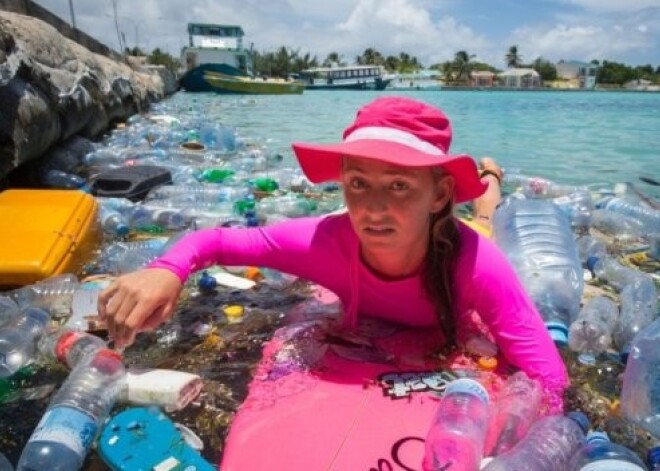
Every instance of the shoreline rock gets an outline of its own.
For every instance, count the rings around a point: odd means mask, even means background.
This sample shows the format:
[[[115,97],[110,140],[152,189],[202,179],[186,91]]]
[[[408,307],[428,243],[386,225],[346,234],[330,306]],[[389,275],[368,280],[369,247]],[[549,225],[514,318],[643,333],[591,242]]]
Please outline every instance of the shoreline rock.
[[[39,19],[15,13],[0,11],[0,102],[2,106],[0,113],[0,178],[6,177],[10,172],[28,162],[37,160],[57,144],[76,136],[94,139],[107,130],[113,123],[125,120],[133,114],[147,110],[152,102],[158,101],[173,93],[175,81],[164,68],[152,67],[135,70],[126,64],[93,52],[60,34],[56,29]]]

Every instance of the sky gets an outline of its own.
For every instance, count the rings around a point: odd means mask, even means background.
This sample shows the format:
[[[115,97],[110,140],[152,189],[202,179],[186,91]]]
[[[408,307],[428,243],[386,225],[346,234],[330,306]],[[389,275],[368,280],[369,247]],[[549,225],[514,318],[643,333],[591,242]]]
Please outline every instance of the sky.
[[[524,63],[540,57],[555,62],[562,60],[609,60],[627,64],[660,66],[660,0],[254,0],[36,0],[39,4],[70,22],[69,2],[73,4],[77,27],[115,49],[120,49],[112,3],[116,4],[118,25],[129,47],[136,45],[150,51],[157,46],[178,57],[182,47],[188,42],[187,22],[196,22],[241,25],[245,33],[244,44],[260,51],[271,50],[284,46],[317,56],[321,62],[330,52],[339,52],[344,62],[351,63],[367,48],[372,47],[385,56],[405,52],[416,57],[425,66],[452,59],[456,51],[463,50],[475,55],[475,60],[485,62],[499,68],[505,68],[504,57],[509,47],[516,45]]]

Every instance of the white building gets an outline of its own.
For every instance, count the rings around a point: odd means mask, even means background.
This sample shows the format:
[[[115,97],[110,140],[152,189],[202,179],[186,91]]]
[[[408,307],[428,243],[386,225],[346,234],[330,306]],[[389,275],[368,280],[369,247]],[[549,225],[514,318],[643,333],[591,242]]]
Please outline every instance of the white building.
[[[529,68],[511,68],[502,72],[497,75],[500,86],[510,88],[537,88],[541,86],[541,79],[540,75],[536,70]]]
[[[579,83],[580,88],[594,88],[596,84],[596,75],[598,66],[594,64],[577,61],[561,61],[555,65],[558,77],[569,80],[577,79]]]

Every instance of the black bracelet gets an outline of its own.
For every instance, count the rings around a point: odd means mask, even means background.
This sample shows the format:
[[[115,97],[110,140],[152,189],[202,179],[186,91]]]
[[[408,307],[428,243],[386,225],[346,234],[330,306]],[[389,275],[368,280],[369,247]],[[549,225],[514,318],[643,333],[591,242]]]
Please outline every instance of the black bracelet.
[[[480,179],[488,175],[491,175],[495,177],[498,182],[498,183],[501,187],[501,179],[499,175],[495,172],[487,169],[480,172]]]

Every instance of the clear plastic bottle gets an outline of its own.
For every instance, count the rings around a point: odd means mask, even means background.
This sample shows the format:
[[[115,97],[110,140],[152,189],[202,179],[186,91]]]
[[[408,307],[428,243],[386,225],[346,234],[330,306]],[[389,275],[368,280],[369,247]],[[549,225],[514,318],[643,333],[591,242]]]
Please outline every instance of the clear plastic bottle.
[[[569,219],[573,228],[577,230],[587,231],[591,224],[592,213],[594,209],[594,203],[589,191],[584,190],[578,191],[552,199],[553,203],[555,203]]]
[[[557,471],[567,469],[570,458],[583,444],[586,433],[590,426],[589,421],[585,415],[579,412],[571,412],[567,416],[557,415],[544,417],[536,421],[531,427],[525,437],[507,452],[496,457],[482,470],[487,471]]]
[[[542,389],[539,382],[529,378],[524,372],[520,371],[508,377],[498,395],[496,401],[492,404],[485,449],[485,456],[496,456],[509,450],[524,437],[532,423],[536,420],[541,403],[542,395]]]
[[[146,240],[131,242],[119,242],[106,246],[97,264],[102,271],[107,273],[120,274],[128,273],[144,267],[164,252],[168,239],[166,238],[154,238]]]
[[[75,291],[80,288],[80,283],[75,275],[68,273],[48,278],[31,285],[20,288],[13,293],[18,304],[22,307],[32,306],[47,309],[55,316],[70,314],[71,303]]]
[[[658,373],[660,369],[660,318],[644,329],[635,338],[631,345],[623,377],[623,384],[621,394],[621,408],[625,417],[652,433],[656,438],[660,438],[660,377]]]
[[[226,201],[236,201],[252,193],[250,187],[243,185],[234,186],[216,185],[200,185],[164,185],[151,190],[145,199],[147,201],[167,199],[172,200],[187,201],[191,202],[196,201],[219,202]]]
[[[49,187],[65,189],[78,189],[89,192],[89,190],[84,179],[77,175],[54,169],[52,169],[45,172],[42,176],[41,183]]]
[[[595,257],[602,258],[607,256],[607,251],[604,243],[596,238],[589,235],[585,235],[578,238],[576,242],[577,244],[580,257],[582,264],[586,266],[587,260],[591,257]]]
[[[658,294],[653,279],[648,275],[637,270],[625,267],[612,258],[606,257],[601,258],[595,257],[590,257],[587,263],[592,272],[599,278],[620,291],[620,317],[613,330],[613,338],[616,345],[622,353],[626,353],[630,343],[634,337],[657,317],[657,304]]]
[[[494,232],[496,241],[510,260],[544,320],[554,340],[559,343],[566,344],[567,340],[568,325],[577,315],[584,286],[583,273],[577,248],[568,219],[555,204],[545,200],[508,198],[496,211],[494,219]]]
[[[140,205],[134,207],[130,214],[130,225],[135,228],[150,226],[158,226],[164,229],[171,230],[179,230],[188,226],[187,218],[182,213],[181,209],[162,207],[154,205]]]
[[[20,313],[20,309],[16,302],[9,297],[0,295],[0,327],[10,324],[18,319]]]
[[[83,360],[97,351],[107,347],[106,341],[90,333],[69,329],[60,329],[47,334],[42,337],[38,345],[40,353],[49,358],[54,359],[72,369]]]
[[[117,211],[109,209],[103,206],[101,206],[99,214],[101,225],[104,233],[110,236],[115,236],[122,237],[127,235],[130,229],[124,216]]]
[[[642,460],[632,451],[625,447],[611,442],[607,434],[603,432],[592,432],[587,435],[585,445],[574,454],[569,464],[568,471],[648,471]]]
[[[17,471],[75,471],[80,469],[87,453],[97,434],[100,425],[105,419],[116,400],[125,379],[125,370],[120,357],[116,352],[103,348],[75,367],[51,401],[48,408],[24,448],[17,467]]]
[[[0,471],[14,471],[14,467],[12,465],[2,452],[0,452]]]
[[[603,296],[598,296],[591,299],[580,311],[577,318],[571,325],[569,331],[569,345],[572,350],[580,353],[578,360],[585,364],[594,364],[597,355],[605,352],[610,346],[612,341],[612,332],[618,320],[619,314],[617,305],[608,298]]]
[[[660,446],[657,446],[650,449],[647,456],[647,461],[650,471],[660,471]]]
[[[5,378],[10,376],[24,366],[31,362],[34,358],[37,340],[44,332],[50,319],[50,314],[46,311],[39,308],[29,307],[22,309],[21,315],[17,321],[0,329],[0,378]]]
[[[660,210],[658,210],[624,198],[613,197],[600,202],[598,206],[613,212],[631,217],[641,222],[647,233],[660,234]]]
[[[607,210],[601,209],[597,209],[592,212],[591,223],[592,227],[602,232],[611,236],[616,240],[621,242],[632,241],[645,238],[648,234],[641,222],[633,218]]]
[[[448,385],[440,402],[430,430],[426,438],[425,452],[423,464],[423,471],[435,471],[447,469],[458,471],[477,471],[482,459],[488,419],[488,406],[489,400],[487,391],[477,382],[470,379],[464,378],[453,381]]]

